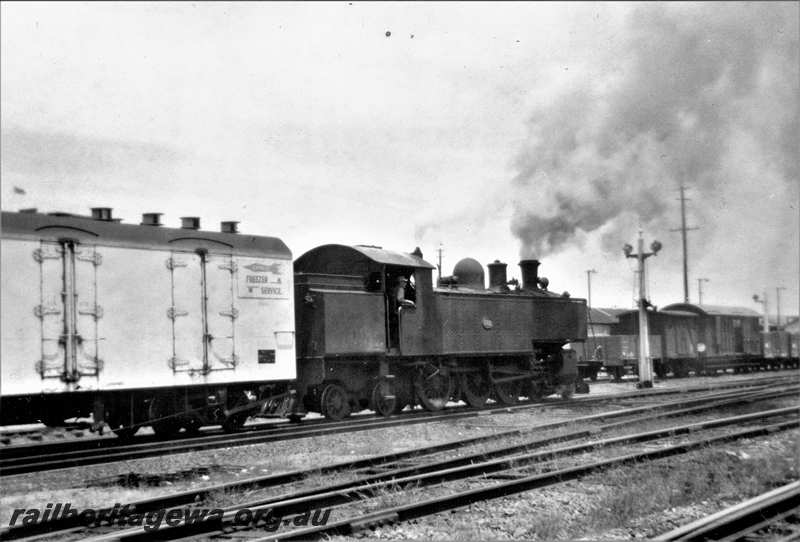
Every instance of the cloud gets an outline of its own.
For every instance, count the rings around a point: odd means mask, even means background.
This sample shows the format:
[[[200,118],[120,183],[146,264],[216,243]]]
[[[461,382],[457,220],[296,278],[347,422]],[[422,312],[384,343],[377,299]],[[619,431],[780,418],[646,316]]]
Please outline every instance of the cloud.
[[[174,148],[158,144],[85,136],[61,132],[36,131],[17,127],[4,128],[2,134],[3,169],[9,173],[34,176],[57,176],[70,177],[128,170],[168,166],[176,164],[184,158],[183,153]]]
[[[527,139],[518,155],[513,188],[517,193],[511,227],[522,243],[521,256],[544,256],[580,242],[588,233],[599,232],[607,249],[618,249],[619,241],[632,235],[625,229],[638,220],[645,228],[661,230],[676,226],[675,201],[679,184],[688,183],[700,205],[694,206],[696,220],[707,225],[709,237],[719,214],[746,212],[753,200],[737,198],[758,181],[761,193],[797,199],[798,96],[798,57],[797,4],[677,5],[647,4],[631,13],[617,47],[610,52],[600,77],[586,77],[529,115]],[[731,149],[748,149],[750,162],[770,168],[759,180],[730,165],[742,161]]]

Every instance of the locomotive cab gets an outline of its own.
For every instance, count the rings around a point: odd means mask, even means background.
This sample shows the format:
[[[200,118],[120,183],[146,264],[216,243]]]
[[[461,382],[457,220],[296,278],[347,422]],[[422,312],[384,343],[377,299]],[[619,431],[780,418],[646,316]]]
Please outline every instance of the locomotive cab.
[[[306,408],[321,412],[334,419],[346,416],[352,409],[370,406],[386,413],[394,409],[387,398],[394,395],[387,391],[387,383],[396,375],[392,360],[419,352],[426,343],[419,330],[424,327],[431,304],[428,299],[432,292],[431,277],[432,265],[422,259],[419,252],[408,254],[390,251],[374,246],[325,245],[311,250],[295,261],[295,288],[298,361],[298,384],[305,399]]]

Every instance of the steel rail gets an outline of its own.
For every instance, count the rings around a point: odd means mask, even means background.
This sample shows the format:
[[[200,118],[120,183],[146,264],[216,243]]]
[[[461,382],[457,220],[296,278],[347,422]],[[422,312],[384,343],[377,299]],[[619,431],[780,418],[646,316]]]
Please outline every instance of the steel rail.
[[[182,453],[207,449],[265,443],[338,433],[352,432],[448,420],[552,406],[562,407],[577,404],[611,402],[625,398],[658,396],[686,392],[684,389],[645,390],[610,396],[588,397],[573,400],[569,402],[547,403],[529,403],[500,407],[494,406],[481,409],[467,409],[456,412],[431,413],[423,412],[397,418],[370,418],[345,422],[314,423],[315,427],[310,429],[301,425],[287,427],[285,431],[252,431],[175,440],[131,444],[122,446],[106,445],[101,448],[82,448],[69,451],[63,450],[63,443],[26,446],[24,451],[18,447],[7,447],[0,450],[0,477],[39,471],[142,458],[174,453]],[[737,381],[735,386],[728,383],[719,387],[711,387],[712,392],[723,393],[716,390],[741,389],[742,383]],[[750,389],[768,386],[760,381],[749,384]],[[704,392],[710,389],[705,386],[694,387],[692,392]],[[38,451],[36,456],[25,455],[25,451]],[[116,440],[108,439],[99,442],[116,442]]]
[[[717,392],[724,390],[731,390],[767,388],[776,384],[798,382],[800,380],[793,375],[764,377],[747,381],[743,380],[726,382],[719,384],[675,388],[638,390],[610,395],[580,397],[568,401],[558,400],[547,400],[536,402],[523,402],[513,405],[488,405],[478,409],[470,407],[448,407],[448,412],[430,412],[422,410],[413,411],[402,414],[403,419],[421,417],[423,422],[432,417],[438,417],[450,414],[467,416],[511,412],[539,407],[558,407],[586,403],[590,404],[637,398],[646,398],[685,393]],[[35,454],[45,455],[75,451],[85,452],[94,449],[135,446],[143,442],[132,443],[121,439],[96,439],[91,441],[67,442],[53,442],[0,447],[0,461],[18,457],[30,457]],[[356,423],[385,423],[387,419],[398,419],[397,417],[387,418],[375,418],[368,414],[362,414],[344,421],[335,422],[322,419],[306,421],[298,425],[278,423],[246,427],[232,435],[238,435],[266,431],[291,431],[306,428],[310,426],[343,427]],[[220,434],[215,432],[209,435],[189,437],[183,436],[167,440],[150,435],[138,437],[134,440],[146,440],[145,444],[163,444],[171,442],[184,443],[217,439],[223,440],[231,437],[231,433]]]
[[[693,541],[718,540],[739,540],[768,526],[792,513],[800,514],[800,481],[795,481],[753,498],[655,537],[652,541],[665,542],[678,540]],[[800,538],[800,525],[793,535]]]
[[[746,380],[729,381],[717,384],[706,384],[683,387],[638,390],[601,396],[586,396],[572,399],[568,401],[561,400],[527,401],[512,405],[493,404],[478,409],[464,406],[449,407],[445,410],[469,413],[485,413],[510,412],[543,406],[567,406],[575,404],[602,402],[635,398],[644,398],[683,393],[701,393],[705,391],[716,391],[728,389],[754,388],[760,386],[770,386],[776,383],[798,381],[796,375],[779,375]],[[134,438],[137,442],[116,438],[107,438],[65,442],[51,442],[31,444],[12,444],[0,447],[0,461],[12,458],[36,455],[43,455],[76,451],[88,451],[141,444],[175,442],[187,442],[199,439],[224,439],[230,437],[231,433],[222,434],[212,429],[213,433],[197,436],[187,436],[183,435],[167,440],[151,435],[142,435]],[[245,427],[233,434],[240,434],[253,432],[290,430],[312,426],[345,427],[350,424],[363,422],[384,423],[388,418],[376,418],[369,414],[360,414],[344,421],[335,422],[322,419],[308,420],[298,424],[291,424],[282,422],[266,423]],[[444,411],[436,412],[418,410],[402,413],[402,417],[419,417],[423,418],[443,415],[449,413]]]
[[[357,517],[346,518],[324,526],[307,528],[250,540],[261,542],[270,540],[306,540],[317,539],[324,536],[348,535],[370,527],[409,520],[459,508],[478,502],[507,496],[579,478],[597,472],[638,462],[660,459],[688,453],[712,445],[739,439],[760,436],[798,427],[800,423],[792,421],[762,427],[738,431],[734,433],[654,450],[620,456],[593,463],[526,477],[490,486],[405,505],[393,507]]]
[[[228,439],[235,435],[244,436],[256,433],[260,434],[289,431],[294,431],[322,426],[329,427],[346,427],[351,424],[365,422],[377,423],[384,422],[388,418],[378,418],[367,415],[360,415],[344,421],[334,422],[322,419],[315,419],[296,424],[282,421],[261,423],[244,427],[234,432],[225,433],[217,429],[211,429],[205,434],[195,435],[179,434],[172,438],[166,439],[153,435],[140,435],[132,439],[112,438],[103,438],[88,440],[64,442],[54,442],[14,445],[10,445],[0,448],[0,461],[16,458],[59,453],[82,452],[143,445],[176,443],[209,442]],[[438,414],[425,411],[407,412],[403,417],[428,417]]]
[[[539,439],[518,445],[504,447],[474,455],[475,460],[483,460],[519,451],[524,451],[558,442],[581,439],[622,426],[649,420],[688,414],[738,404],[776,398],[782,395],[795,395],[799,387],[795,386],[781,392],[769,391],[743,392],[739,390],[735,396],[728,392],[703,398],[684,399],[656,405],[596,414],[580,418],[522,429],[513,430],[411,450],[329,465],[314,469],[294,471],[282,474],[264,476],[146,500],[128,504],[132,510],[143,512],[168,508],[198,502],[214,492],[226,492],[275,486],[304,478],[311,474],[316,474],[378,466],[443,452],[505,437],[513,437],[557,428],[565,425],[614,419],[647,412],[647,415],[625,421],[608,424],[588,430],[581,430],[548,438]],[[28,528],[15,527],[0,530],[0,539],[11,539],[59,529],[67,529],[79,524],[76,519],[67,520],[63,519],[37,524]],[[694,405],[687,408],[672,409]]]
[[[698,431],[800,413],[800,406],[767,411],[629,435],[560,448],[555,450],[517,455],[486,461],[483,453],[416,466],[402,468],[370,476],[354,481],[236,505],[224,509],[225,514],[221,519],[161,528],[156,532],[138,528],[113,533],[107,537],[102,536],[95,539],[101,540],[173,539],[225,530],[225,525],[233,522],[238,510],[247,509],[253,512],[268,511],[282,516],[320,508],[335,506],[356,500],[362,500],[383,488],[410,485],[417,487],[458,479],[463,479],[516,469],[525,464],[551,460],[593,451],[598,448],[650,441],[681,435],[691,434]],[[787,428],[800,426],[800,420],[785,422]],[[506,455],[515,453],[521,447],[513,446],[505,450]]]
[[[323,424],[318,428],[298,428],[290,430],[265,434],[260,432],[217,435],[213,438],[199,438],[175,441],[155,442],[125,446],[113,447],[109,450],[99,450],[89,454],[81,450],[59,453],[56,458],[50,453],[29,457],[22,457],[0,460],[0,476],[8,476],[25,473],[126,460],[138,459],[169,454],[181,453],[226,447],[233,447],[283,441],[334,434],[354,432],[447,420],[451,420],[475,416],[474,412],[458,412],[444,415],[394,419],[379,419],[375,418],[333,427]]]

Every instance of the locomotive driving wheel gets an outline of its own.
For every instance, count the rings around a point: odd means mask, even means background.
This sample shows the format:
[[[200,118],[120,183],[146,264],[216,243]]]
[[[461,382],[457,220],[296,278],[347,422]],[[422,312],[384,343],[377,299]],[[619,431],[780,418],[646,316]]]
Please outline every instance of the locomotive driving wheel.
[[[527,396],[530,401],[536,402],[540,401],[544,398],[545,394],[545,390],[543,384],[535,380],[531,380],[528,384]]]
[[[438,411],[443,409],[453,392],[453,384],[452,380],[449,376],[444,374],[440,367],[427,363],[419,369],[414,381],[414,387],[418,398],[423,407],[430,411]]]
[[[381,378],[373,388],[371,396],[371,408],[378,414],[382,416],[389,416],[395,412],[398,402],[391,383],[388,379]]]
[[[493,386],[496,399],[502,404],[511,405],[518,403],[522,388],[522,380],[510,380],[512,381],[499,382],[495,382]]]
[[[190,434],[195,434],[199,433],[200,429],[203,424],[199,419],[192,417],[185,420],[183,426],[186,432]]]
[[[415,401],[414,397],[415,395],[412,375],[406,373],[401,373],[397,375],[392,384],[392,388],[395,398],[395,405],[393,413],[398,414],[408,405],[414,405]]]
[[[339,421],[346,417],[350,414],[350,408],[347,391],[341,385],[337,384],[327,384],[322,392],[320,401],[322,414],[327,418],[333,421]]]
[[[480,370],[475,372],[468,372],[461,375],[460,381],[461,393],[464,400],[470,407],[480,408],[485,405],[491,393],[491,386],[485,373]]]

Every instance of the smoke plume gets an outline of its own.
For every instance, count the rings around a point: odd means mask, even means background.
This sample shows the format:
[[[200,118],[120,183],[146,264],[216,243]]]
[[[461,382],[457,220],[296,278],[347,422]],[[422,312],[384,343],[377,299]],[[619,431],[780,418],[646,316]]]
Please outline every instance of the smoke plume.
[[[679,226],[676,200],[681,183],[689,185],[694,221],[703,224],[707,236],[727,221],[718,219],[721,214],[743,212],[757,194],[794,202],[798,199],[798,7],[797,3],[713,4],[646,4],[633,11],[620,38],[600,77],[588,77],[533,112],[528,121],[528,137],[516,161],[515,195],[512,231],[522,241],[522,257],[545,256],[595,234],[607,248],[618,250],[623,239],[633,238],[638,223],[651,231]],[[791,212],[788,205],[776,212]]]

